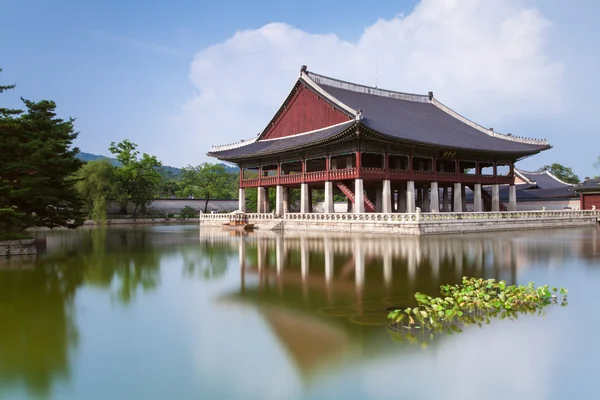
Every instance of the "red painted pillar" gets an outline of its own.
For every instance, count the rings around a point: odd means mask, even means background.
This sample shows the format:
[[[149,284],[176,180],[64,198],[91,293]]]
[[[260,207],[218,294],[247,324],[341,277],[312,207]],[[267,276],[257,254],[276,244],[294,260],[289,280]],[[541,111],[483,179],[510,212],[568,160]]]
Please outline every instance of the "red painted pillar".
[[[258,176],[259,174],[258,181],[258,186],[261,187],[263,171],[262,165],[259,166],[259,171]]]
[[[330,157],[328,154],[326,157],[326,180],[329,181],[330,181]]]
[[[304,184],[306,177],[305,178],[306,171],[306,161],[304,157],[302,160],[302,181]]]
[[[243,176],[244,172],[242,167],[240,167],[239,170],[240,170],[239,175],[239,187],[242,188],[243,186],[243,178],[244,178]]]
[[[384,155],[384,165],[385,179],[388,180],[389,180],[389,154],[386,152]]]
[[[362,168],[362,163],[361,154],[363,154],[359,151],[357,151],[356,154],[356,178],[361,178],[362,176],[361,170]]]
[[[493,168],[493,176],[496,177],[497,175],[497,165],[494,161]]]

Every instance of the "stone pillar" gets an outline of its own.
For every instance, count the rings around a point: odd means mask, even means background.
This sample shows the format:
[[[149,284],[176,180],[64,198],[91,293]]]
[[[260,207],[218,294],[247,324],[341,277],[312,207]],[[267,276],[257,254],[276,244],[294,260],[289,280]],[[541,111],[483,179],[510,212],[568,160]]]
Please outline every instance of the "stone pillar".
[[[436,182],[431,182],[430,188],[431,194],[430,208],[430,212],[436,213],[440,211],[439,206],[439,194],[438,183]]]
[[[415,211],[415,185],[414,181],[408,181],[407,183],[406,194],[406,212],[409,213],[414,213]]]
[[[333,189],[333,185],[331,181],[327,181],[326,183],[325,181],[325,195],[324,212],[327,213],[333,213],[334,211]]]
[[[516,191],[516,187],[514,184],[510,184],[512,185],[509,185],[509,202],[508,211],[517,211],[517,204]]]
[[[281,216],[285,215],[284,214],[283,205],[283,199],[284,195],[283,192],[283,188],[281,185],[277,185],[276,188],[276,195],[275,214]]]
[[[325,279],[327,284],[330,284],[333,277],[334,269],[333,270],[334,264],[334,253],[331,246],[330,240],[328,237],[324,237],[324,247],[325,269]]]
[[[406,189],[406,185],[405,183],[401,183],[398,187],[398,199],[397,197],[398,205],[398,211],[399,213],[403,213],[407,212],[406,203],[407,198]]]
[[[448,197],[449,193],[448,186],[444,186],[443,189],[442,195],[443,199],[442,211],[444,212],[448,212],[449,210],[449,206]]]
[[[459,183],[455,183],[454,185],[453,192],[454,202],[453,200],[454,208],[454,212],[462,212],[462,196],[461,184]]]
[[[263,205],[263,211],[264,213],[268,213],[270,212],[269,199],[269,188],[267,187],[264,188]]]
[[[309,270],[309,252],[305,237],[301,237],[300,240],[300,247],[301,269],[301,276],[303,281],[305,281],[306,277],[308,276]]]
[[[355,192],[354,213],[363,213],[365,212],[364,205],[364,193],[363,180],[361,179],[355,179]]]
[[[429,212],[431,211],[430,204],[430,196],[429,189],[426,187],[425,187],[421,190],[423,190],[423,194],[422,209],[424,212]]]
[[[238,205],[238,210],[244,212],[246,211],[246,207],[245,190],[244,188],[239,188]]]
[[[300,209],[300,213],[304,214],[309,212],[309,206],[308,202],[309,202],[308,184],[306,183],[302,183],[301,186],[301,192]]]
[[[283,200],[282,202],[283,214],[285,214],[289,212],[289,204],[290,192],[290,188],[288,187],[283,187]]]
[[[481,184],[475,184],[474,187],[474,207],[473,211],[476,212],[482,212],[483,210],[482,194],[481,190]]]
[[[462,203],[461,210],[462,212],[466,212],[467,211],[466,202],[466,186],[463,185],[461,188],[461,195]]]
[[[497,184],[493,184],[495,185],[492,185],[492,212],[496,212],[500,211],[499,190],[499,186]]]
[[[276,267],[277,275],[281,275],[282,273],[283,268],[284,264],[284,243],[283,236],[280,235],[276,237]]]
[[[265,200],[264,202],[265,194],[265,188],[263,187],[258,187],[257,190],[257,213],[264,213],[264,206]]]
[[[382,205],[382,187],[378,183],[377,186],[375,190],[375,212],[380,213],[381,213],[383,208]]]
[[[391,184],[390,180],[384,180],[383,182],[382,193],[382,212],[385,213],[391,213],[392,211],[392,199]]]

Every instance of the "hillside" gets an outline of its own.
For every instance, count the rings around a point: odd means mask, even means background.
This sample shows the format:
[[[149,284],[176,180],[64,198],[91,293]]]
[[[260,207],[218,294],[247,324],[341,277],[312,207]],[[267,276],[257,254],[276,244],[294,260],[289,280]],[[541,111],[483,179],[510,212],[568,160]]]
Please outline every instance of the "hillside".
[[[77,155],[79,159],[85,162],[98,160],[101,159],[107,159],[114,165],[119,165],[119,163],[116,159],[106,156],[89,153],[81,152]],[[181,168],[178,168],[170,166],[163,166],[164,170],[169,172],[174,175],[178,175],[181,171]],[[234,167],[221,163],[219,164],[224,166],[227,172],[232,173],[238,173],[238,168]]]

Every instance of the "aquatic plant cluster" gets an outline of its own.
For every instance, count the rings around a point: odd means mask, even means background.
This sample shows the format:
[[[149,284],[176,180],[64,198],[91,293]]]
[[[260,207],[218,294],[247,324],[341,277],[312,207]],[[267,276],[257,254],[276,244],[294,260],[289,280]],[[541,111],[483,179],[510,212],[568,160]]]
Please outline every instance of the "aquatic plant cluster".
[[[433,297],[420,293],[414,295],[418,306],[395,309],[388,314],[388,319],[392,320],[391,329],[398,332],[413,333],[438,332],[442,331],[453,332],[460,332],[463,325],[490,323],[490,317],[509,318],[516,318],[519,313],[540,314],[543,307],[560,302],[562,306],[567,306],[567,289],[551,287],[547,285],[536,287],[533,282],[526,285],[508,285],[503,281],[497,281],[493,279],[473,278],[463,277],[461,284],[440,286],[441,297]]]

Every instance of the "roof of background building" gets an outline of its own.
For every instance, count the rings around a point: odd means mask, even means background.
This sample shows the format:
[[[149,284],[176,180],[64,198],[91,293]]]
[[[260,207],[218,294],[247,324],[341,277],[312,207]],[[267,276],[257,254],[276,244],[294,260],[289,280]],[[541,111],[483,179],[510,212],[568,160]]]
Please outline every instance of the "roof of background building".
[[[575,191],[582,192],[589,192],[593,191],[596,192],[596,191],[600,192],[600,178],[595,178],[591,179],[588,179],[578,185],[574,188]]]

